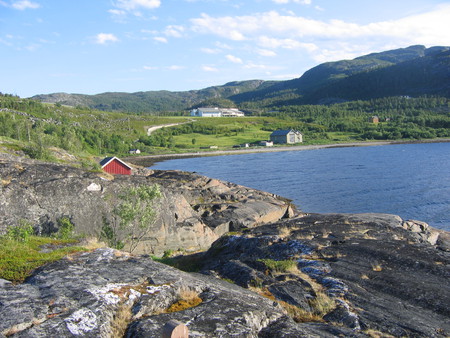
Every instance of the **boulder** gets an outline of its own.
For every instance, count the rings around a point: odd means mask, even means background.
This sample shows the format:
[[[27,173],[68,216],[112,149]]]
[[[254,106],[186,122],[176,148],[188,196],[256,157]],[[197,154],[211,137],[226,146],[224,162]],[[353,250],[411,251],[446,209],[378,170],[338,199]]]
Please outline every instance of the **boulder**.
[[[329,325],[324,327],[322,323],[302,323],[294,327],[283,318],[263,329],[260,335],[264,337],[307,336],[358,336],[366,333],[372,336],[383,336],[446,337],[450,335],[450,287],[449,281],[450,252],[446,251],[450,238],[447,232],[422,225],[421,230],[428,237],[421,237],[416,228],[404,228],[402,219],[398,216],[381,214],[310,214],[249,229],[242,235],[223,237],[214,243],[204,257],[203,272],[230,279],[240,286],[260,289],[261,293],[271,296],[277,302],[290,304],[308,312],[317,312],[317,304],[323,300],[323,292],[335,303],[321,314],[321,320]],[[282,268],[285,261],[293,261],[297,270]],[[427,234],[439,234],[434,246]],[[251,278],[258,280],[257,284],[248,283]],[[277,260],[281,268],[274,270],[270,265],[277,267]],[[312,321],[306,316],[297,320]],[[341,331],[332,331],[330,327]]]
[[[40,234],[48,234],[58,231],[58,218],[68,218],[74,224],[76,233],[88,236],[99,237],[105,223],[114,223],[113,211],[119,202],[118,196],[131,187],[159,184],[163,197],[157,203],[158,216],[134,252],[139,253],[162,255],[164,251],[181,249],[194,251],[207,248],[224,233],[278,220],[286,215],[287,210],[291,208],[289,201],[268,193],[186,172],[168,171],[139,170],[140,175],[118,175],[107,180],[102,173],[95,173],[63,165],[42,162],[21,158],[14,159],[0,155],[0,170],[2,198],[0,202],[0,233],[5,232],[7,227],[17,225],[22,220],[29,221]]]
[[[241,336],[256,337],[260,331],[284,315],[279,305],[266,298],[232,284],[202,275],[192,275],[155,262],[148,258],[128,255],[112,249],[99,249],[93,252],[75,255],[48,265],[40,269],[24,283],[19,285],[5,284],[0,289],[0,332],[4,335],[18,337],[47,337],[98,336],[102,337],[123,335],[127,328],[127,336],[140,337],[161,337],[166,323],[175,320],[186,325],[193,336]],[[187,307],[175,312],[168,311],[169,307],[181,298],[186,297],[183,293],[192,293],[201,298],[200,304],[191,307]]]

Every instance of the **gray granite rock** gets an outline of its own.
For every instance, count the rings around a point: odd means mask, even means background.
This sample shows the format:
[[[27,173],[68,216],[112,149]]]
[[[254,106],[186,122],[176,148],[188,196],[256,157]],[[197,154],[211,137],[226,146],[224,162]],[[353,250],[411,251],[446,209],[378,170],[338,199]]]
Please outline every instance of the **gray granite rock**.
[[[330,326],[308,324],[308,333],[304,332],[306,324],[289,325],[283,318],[264,329],[260,335],[267,337],[345,335],[389,335],[397,337],[446,337],[450,335],[450,254],[447,250],[448,232],[434,230],[421,222],[404,223],[399,216],[379,214],[311,214],[247,230],[243,235],[224,237],[215,242],[205,256],[204,273],[215,274],[232,280],[243,287],[252,286],[247,280],[258,278],[258,288],[266,288],[279,301],[283,301],[308,311],[316,295],[315,291],[321,290],[334,299],[337,306],[323,316],[323,320],[334,329],[343,331],[326,331]],[[270,273],[260,259],[292,260],[296,262],[299,273],[286,272]],[[435,245],[429,239],[429,233],[440,233]],[[315,334],[312,327],[323,330]]]
[[[234,230],[260,225],[266,222],[271,222],[292,214],[290,203],[280,197],[264,192],[186,172],[174,171],[145,171],[145,175],[119,175],[106,179],[104,175],[62,165],[41,162],[18,158],[14,160],[0,155],[0,177],[2,178],[0,208],[0,234],[4,232],[7,226],[16,225],[22,220],[30,221],[39,233],[48,234],[58,231],[58,219],[65,217],[69,218],[75,226],[75,231],[86,236],[98,237],[106,220],[111,223],[112,211],[119,202],[117,196],[125,190],[135,186],[159,184],[164,196],[157,203],[158,217],[134,252],[161,255],[167,250],[176,250],[180,248],[193,251],[207,248],[224,233]]]
[[[19,285],[7,284],[0,288],[0,332],[5,335],[16,337],[69,337],[73,336],[96,337],[110,337],[114,331],[119,311],[127,306],[131,315],[127,336],[134,337],[160,337],[164,324],[170,320],[175,319],[187,325],[192,336],[257,336],[260,331],[284,315],[279,305],[268,299],[232,284],[203,275],[185,273],[165,265],[157,263],[148,258],[131,256],[111,249],[99,249],[93,252],[75,255],[43,267],[24,283]],[[199,294],[202,301],[199,305],[179,312],[163,313],[169,306],[177,301],[184,289]]]

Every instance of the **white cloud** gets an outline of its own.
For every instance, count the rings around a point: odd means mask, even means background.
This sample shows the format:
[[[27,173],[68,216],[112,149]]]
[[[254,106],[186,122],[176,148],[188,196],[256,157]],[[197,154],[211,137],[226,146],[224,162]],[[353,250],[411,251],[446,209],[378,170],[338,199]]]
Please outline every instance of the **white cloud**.
[[[242,59],[239,58],[235,56],[228,54],[227,56],[226,54],[226,59],[231,62],[234,63],[238,64],[242,64],[243,63]]]
[[[316,44],[312,43],[302,43],[297,40],[293,39],[281,39],[273,38],[265,36],[258,37],[258,44],[263,47],[273,49],[283,48],[284,49],[303,49],[309,52],[314,52],[319,48]]]
[[[164,32],[165,35],[170,37],[181,38],[183,35],[184,30],[185,30],[183,26],[175,25],[169,25],[171,26],[167,26]]]
[[[233,49],[230,45],[220,42],[216,42],[215,45],[219,48],[229,50]]]
[[[243,67],[246,69],[256,69],[265,70],[269,68],[271,68],[266,65],[262,64],[256,64],[252,62],[250,62]]]
[[[343,39],[351,37],[385,36],[392,37],[409,37],[417,36],[417,33],[423,36],[429,35],[438,36],[443,40],[450,28],[450,4],[440,6],[433,11],[426,13],[407,17],[396,20],[370,23],[363,25],[337,20],[323,21],[310,19],[293,15],[281,15],[275,11],[259,13],[252,16],[220,17],[215,18],[202,13],[200,18],[191,19],[193,30],[200,33],[212,34],[232,40],[243,40],[263,34],[275,36],[289,36],[290,39],[308,37],[334,38]]]
[[[177,70],[181,70],[185,68],[184,66],[177,65],[173,65],[168,67],[167,68],[167,69],[175,71]]]
[[[218,70],[217,68],[209,66],[204,65],[203,67],[202,65],[202,70],[208,72],[217,72]]]
[[[216,48],[217,49],[207,48],[201,48],[200,50],[205,53],[208,54],[217,54],[221,52],[221,50]]]
[[[159,67],[149,66],[144,66],[143,69],[146,70],[157,70],[158,68]]]
[[[104,33],[99,33],[96,37],[95,39],[97,44],[106,44],[109,42],[118,42],[119,40],[114,34]]]
[[[277,55],[276,52],[272,51],[273,50],[263,49],[258,49],[257,52],[259,55],[267,57],[273,57]]]
[[[245,26],[245,21],[240,19],[245,17],[223,17],[215,18],[203,13],[202,13],[200,18],[190,19],[193,25],[192,29],[197,32],[210,34],[211,33],[228,39],[237,41],[246,39],[243,32],[248,30]]]
[[[415,44],[422,44],[427,46],[440,45],[450,45],[450,40],[448,34],[450,30],[450,3],[439,5],[424,13],[411,15],[388,21],[370,22],[363,24],[334,19],[326,21],[308,18],[292,14],[281,14],[276,11],[263,12],[252,15],[214,17],[204,14],[197,18],[191,19],[192,29],[196,33],[211,35],[237,42],[255,43],[265,50],[271,50],[275,53],[277,49],[304,50],[313,55],[321,54],[321,58],[325,59],[347,55],[357,55],[367,51],[378,51],[387,46],[397,48]],[[360,44],[364,41],[364,50],[357,50],[351,46]],[[349,50],[340,50],[331,46],[349,46]],[[290,0],[278,0],[279,3]]]
[[[309,5],[313,2],[310,0],[271,0],[275,3],[280,4],[286,4],[291,3],[289,2],[296,3],[305,5]]]
[[[119,0],[115,3],[115,7],[122,9],[126,11],[132,11],[137,10],[141,8],[148,9],[152,9],[160,7],[162,1],[158,0]]]
[[[109,10],[108,11],[108,12],[116,16],[122,16],[126,15],[126,12],[122,10],[116,9],[111,9]]]
[[[154,37],[153,39],[158,42],[164,43],[168,43],[168,42],[167,38],[163,37]]]
[[[10,4],[7,3],[3,1],[0,1],[0,5],[4,6],[5,7],[10,7],[17,10],[36,9],[41,7],[39,3],[34,2],[27,0],[22,0],[18,1],[14,1]]]

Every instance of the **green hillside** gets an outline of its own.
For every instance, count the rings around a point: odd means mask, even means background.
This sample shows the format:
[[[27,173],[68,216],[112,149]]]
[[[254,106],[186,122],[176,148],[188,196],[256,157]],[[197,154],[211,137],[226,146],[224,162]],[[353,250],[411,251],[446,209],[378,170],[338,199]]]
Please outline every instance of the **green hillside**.
[[[214,99],[225,99],[233,95],[254,90],[266,82],[259,80],[251,80],[253,81],[231,82],[221,86],[216,86],[198,90],[194,90],[182,92],[158,91],[152,91],[131,93],[111,92],[94,95],[89,95],[58,93],[45,95],[36,95],[32,99],[50,103],[59,103],[63,105],[78,106],[105,111],[118,111],[132,113],[143,113],[180,112],[200,105],[204,102]]]
[[[171,115],[184,113],[193,107],[209,105],[232,105],[249,112],[258,113],[282,106],[304,104],[327,104],[352,100],[377,98],[407,95],[417,97],[425,95],[434,95],[450,97],[450,60],[448,47],[437,47],[411,46],[411,47],[370,54],[350,60],[323,63],[309,70],[299,78],[286,81],[267,81],[257,80],[230,82],[224,85],[182,92],[154,91],[131,93],[106,93],[91,95],[57,93],[32,97],[35,99],[44,102],[83,107],[105,111],[116,111],[140,114],[145,113],[156,114],[167,113]]]

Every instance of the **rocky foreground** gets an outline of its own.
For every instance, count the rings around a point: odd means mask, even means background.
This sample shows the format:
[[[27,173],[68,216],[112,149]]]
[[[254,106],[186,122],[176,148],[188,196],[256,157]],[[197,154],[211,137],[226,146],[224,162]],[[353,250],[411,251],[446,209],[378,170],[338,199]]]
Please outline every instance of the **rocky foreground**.
[[[133,255],[108,248],[74,255],[42,267],[19,286],[0,280],[0,335],[19,337],[69,337],[74,336],[99,337],[161,337],[166,322],[175,319],[188,326],[190,337],[336,337],[448,337],[450,333],[450,233],[436,230],[419,221],[405,221],[394,215],[372,214],[305,214],[297,212],[283,199],[273,195],[189,173],[173,172],[147,172],[142,176],[106,180],[93,173],[57,165],[3,159],[0,163],[2,184],[0,218],[3,227],[21,218],[32,220],[37,229],[49,231],[56,227],[58,216],[70,217],[80,233],[95,233],[101,225],[101,215],[111,210],[114,199],[103,197],[131,184],[153,184],[156,180],[162,187],[165,205],[151,235],[140,249],[143,254]],[[187,248],[209,247],[206,252],[180,258],[180,262],[196,265],[198,273],[187,273],[153,261],[146,253],[161,253],[168,248]]]

